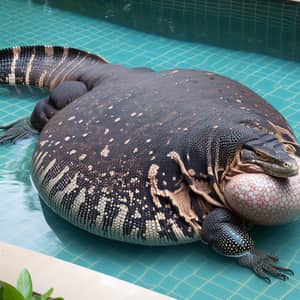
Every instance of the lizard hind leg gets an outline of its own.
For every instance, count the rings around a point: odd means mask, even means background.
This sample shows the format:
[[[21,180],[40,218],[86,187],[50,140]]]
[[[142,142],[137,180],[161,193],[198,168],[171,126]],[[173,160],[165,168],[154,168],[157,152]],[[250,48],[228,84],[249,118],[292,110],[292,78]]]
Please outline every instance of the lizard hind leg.
[[[48,97],[38,102],[33,111],[30,118],[30,122],[33,128],[38,129],[36,130],[41,131],[46,124],[54,115],[58,111],[62,109],[72,102],[76,99],[88,92],[86,85],[82,82],[78,81],[65,81],[57,86],[50,94]]]
[[[15,121],[12,123],[6,125],[0,126],[0,129],[4,131],[0,136],[0,144],[2,144],[6,142],[13,142],[13,143],[17,140],[23,139],[38,134],[38,131],[31,126],[30,120],[29,118],[26,118]]]
[[[77,81],[65,81],[57,86],[50,94],[49,96],[39,101],[36,105],[30,117],[18,120],[8,125],[0,126],[0,130],[1,129],[5,131],[0,136],[0,144],[7,142],[14,142],[17,140],[23,139],[37,134],[41,131],[48,121],[54,116],[56,112],[62,109],[70,103],[81,96],[88,92],[87,88],[83,82]]]

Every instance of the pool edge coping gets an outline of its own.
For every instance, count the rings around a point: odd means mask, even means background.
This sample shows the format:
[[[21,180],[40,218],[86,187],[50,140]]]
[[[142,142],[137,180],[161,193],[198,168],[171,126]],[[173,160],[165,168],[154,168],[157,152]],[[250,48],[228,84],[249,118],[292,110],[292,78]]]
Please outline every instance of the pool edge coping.
[[[39,293],[46,292],[50,287],[54,288],[53,296],[58,297],[62,297],[66,300],[96,299],[101,297],[101,299],[148,300],[170,300],[175,299],[159,293],[116,278],[105,274],[88,269],[84,267],[67,262],[57,258],[19,247],[6,243],[0,242],[0,280],[7,282],[15,286],[19,273],[23,268],[27,268],[30,272],[32,277],[34,290]]]

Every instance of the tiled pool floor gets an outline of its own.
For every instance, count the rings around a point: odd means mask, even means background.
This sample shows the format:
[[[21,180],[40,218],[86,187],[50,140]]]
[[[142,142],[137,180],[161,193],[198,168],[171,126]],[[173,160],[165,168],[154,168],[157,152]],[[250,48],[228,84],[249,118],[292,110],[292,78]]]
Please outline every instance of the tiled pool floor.
[[[258,247],[280,256],[282,264],[295,269],[295,275],[287,283],[274,279],[269,286],[246,269],[240,267],[233,261],[216,255],[200,243],[164,248],[150,248],[125,244],[101,239],[85,233],[64,222],[42,207],[37,194],[30,182],[30,162],[35,140],[31,139],[16,144],[0,147],[0,240],[55,256],[117,277],[180,299],[300,299],[300,221],[288,225],[269,228],[256,228],[253,233]],[[33,4],[29,1],[13,0],[2,0],[0,7],[0,48],[22,44],[54,44],[70,46],[88,50],[102,55],[112,62],[132,66],[147,66],[158,70],[177,67],[203,69],[220,73],[242,82],[264,97],[283,113],[294,129],[298,139],[300,138],[300,64],[251,53],[226,50],[205,45],[180,42],[125,29],[105,22],[58,10],[42,5]],[[0,124],[29,115],[37,100],[42,95],[37,92],[33,95],[27,93],[18,95],[12,90],[0,87]]]

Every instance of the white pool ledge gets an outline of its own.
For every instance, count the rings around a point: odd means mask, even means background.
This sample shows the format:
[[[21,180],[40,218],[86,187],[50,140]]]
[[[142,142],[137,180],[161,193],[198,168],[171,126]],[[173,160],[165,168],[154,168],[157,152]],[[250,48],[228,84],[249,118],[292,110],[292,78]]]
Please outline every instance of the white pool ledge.
[[[34,290],[39,293],[46,292],[50,287],[54,288],[53,296],[62,297],[66,300],[95,300],[99,299],[140,300],[166,300],[174,299],[169,297],[138,286],[102,273],[96,272],[80,266],[69,263],[59,259],[18,247],[0,242],[0,280],[10,283],[15,285],[19,274],[23,268],[27,268],[30,272],[32,277]]]

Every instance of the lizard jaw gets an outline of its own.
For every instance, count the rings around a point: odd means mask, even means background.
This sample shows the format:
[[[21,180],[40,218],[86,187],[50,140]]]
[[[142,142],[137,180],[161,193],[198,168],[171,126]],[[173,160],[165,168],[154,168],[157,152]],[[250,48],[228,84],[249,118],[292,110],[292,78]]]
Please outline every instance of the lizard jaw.
[[[298,163],[297,163],[295,159],[291,158],[290,159],[285,161],[282,165],[278,165],[270,162],[264,161],[260,161],[254,162],[264,170],[266,174],[277,177],[284,178],[290,177],[298,175],[299,169]]]

